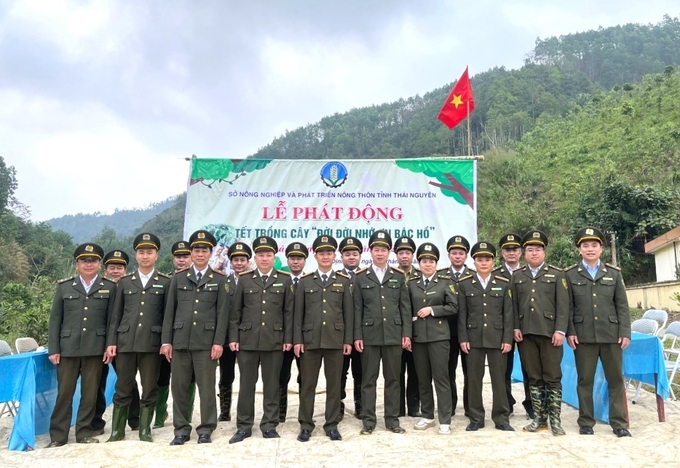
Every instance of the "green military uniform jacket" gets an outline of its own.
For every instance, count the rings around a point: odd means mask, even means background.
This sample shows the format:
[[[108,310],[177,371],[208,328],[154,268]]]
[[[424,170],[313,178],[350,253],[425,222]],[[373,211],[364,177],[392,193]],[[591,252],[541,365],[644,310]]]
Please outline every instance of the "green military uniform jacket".
[[[227,307],[226,277],[208,267],[203,277],[198,282],[193,266],[174,274],[168,288],[162,334],[162,343],[172,344],[174,349],[195,351],[204,350],[210,350],[213,345],[223,345],[226,337],[229,313]]]
[[[570,286],[569,294],[570,302],[570,321],[568,334],[577,336],[580,343],[591,344],[617,343],[620,337],[631,338],[631,323],[625,286],[619,269],[613,266],[601,263],[594,280],[581,262],[566,270],[566,276]]]
[[[478,279],[477,274],[466,276],[459,281],[458,288],[459,311],[458,316],[458,332],[459,342],[469,342],[472,348],[485,348],[500,349],[502,343],[512,344],[514,320],[513,307],[509,280],[501,275],[491,275],[485,289]]]
[[[293,344],[294,291],[292,282],[288,273],[276,270],[272,270],[265,284],[256,269],[240,275],[234,298],[233,308],[230,315],[229,342],[239,342],[240,350],[251,351],[274,351],[283,349],[283,344]]]
[[[404,275],[400,270],[387,266],[383,281],[379,281],[372,267],[361,270],[355,276],[353,289],[354,307],[354,340],[363,340],[365,346],[378,346],[397,345],[401,346],[403,337],[411,338],[412,329],[410,307],[410,301]]]
[[[419,343],[426,343],[450,339],[450,330],[447,318],[456,314],[458,310],[458,301],[456,287],[450,278],[444,275],[440,278],[436,273],[431,282],[426,286],[422,276],[412,277],[408,283],[408,289],[410,298],[412,322],[412,331],[413,341]],[[432,307],[434,313],[422,319],[417,317],[417,312],[424,307]]]
[[[300,277],[295,296],[295,303],[293,343],[305,345],[305,349],[342,349],[344,344],[352,345],[353,341],[353,317],[354,313],[350,279],[342,273],[336,272],[329,273],[328,281],[324,284],[317,271]]]
[[[56,289],[49,320],[48,349],[50,355],[59,354],[64,357],[83,357],[103,355],[105,349],[107,326],[113,305],[116,287],[115,283],[105,277],[97,276],[87,294],[78,275],[59,282]]]
[[[512,275],[511,286],[515,319],[513,328],[521,330],[523,334],[529,334],[550,337],[557,331],[567,334],[569,321],[569,297],[568,284],[563,271],[550,265],[544,264],[534,279],[528,266],[524,266]]]
[[[160,349],[162,328],[166,302],[167,291],[171,281],[169,277],[154,270],[154,274],[143,287],[138,272],[131,273],[120,279],[117,285],[111,318],[109,324],[107,336],[107,346],[117,346],[117,353],[135,352],[137,353],[156,352]]]

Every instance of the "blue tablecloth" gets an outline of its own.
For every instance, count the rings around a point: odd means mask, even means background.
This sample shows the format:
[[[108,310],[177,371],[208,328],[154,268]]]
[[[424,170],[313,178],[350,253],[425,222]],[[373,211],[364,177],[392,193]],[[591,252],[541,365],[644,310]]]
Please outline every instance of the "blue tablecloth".
[[[664,400],[669,397],[670,389],[664,362],[662,344],[657,337],[633,332],[630,345],[623,351],[623,377],[638,380],[653,386],[655,385],[655,376],[658,377],[657,387],[657,394]],[[563,402],[578,408],[577,383],[577,375],[573,350],[567,345],[565,339],[564,354],[561,366],[562,370]],[[604,377],[604,373],[600,361],[598,363],[593,390],[595,416],[598,420],[608,423],[609,419],[608,414],[609,405],[608,394],[608,386]],[[512,377],[513,381],[522,382],[521,364],[518,352],[516,352]]]
[[[49,429],[50,419],[57,396],[57,388],[56,367],[49,361],[47,350],[0,357],[0,403],[11,401],[19,402],[19,410],[15,418],[8,445],[9,449],[23,451],[35,448],[35,436],[47,433]],[[111,367],[107,383],[107,405],[111,403],[116,377],[115,373]],[[72,423],[74,422],[79,403],[80,393],[78,385],[74,398]]]

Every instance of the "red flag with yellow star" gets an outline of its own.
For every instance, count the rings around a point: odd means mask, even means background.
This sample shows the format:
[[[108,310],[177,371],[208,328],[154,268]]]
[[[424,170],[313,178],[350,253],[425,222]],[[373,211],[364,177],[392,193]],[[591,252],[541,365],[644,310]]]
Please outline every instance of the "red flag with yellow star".
[[[450,129],[452,129],[466,118],[474,109],[474,97],[468,73],[467,66],[464,72],[453,88],[447,99],[443,105],[437,118]]]

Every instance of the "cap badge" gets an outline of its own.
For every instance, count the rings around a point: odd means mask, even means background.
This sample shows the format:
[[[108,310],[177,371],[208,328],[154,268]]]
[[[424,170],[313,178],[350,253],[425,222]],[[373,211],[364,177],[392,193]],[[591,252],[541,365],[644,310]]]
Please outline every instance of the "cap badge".
[[[185,248],[185,244],[182,242],[181,242],[178,244],[178,248]]]
[[[533,238],[540,238],[540,233],[538,232],[533,232],[532,237]]]
[[[430,245],[425,245],[424,248],[425,251],[431,251],[432,249]]]
[[[350,239],[347,239],[346,243],[349,244],[354,244],[353,239],[349,238]]]
[[[205,239],[205,233],[201,232],[199,232],[197,236],[198,239]]]
[[[149,240],[150,240],[150,235],[148,234],[144,234],[142,238],[142,239],[146,241]]]
[[[594,235],[594,233],[593,229],[587,228],[589,229],[586,229],[585,233],[588,235]]]
[[[386,238],[385,237],[385,236],[383,232],[378,232],[377,234],[377,238],[382,239]]]
[[[507,238],[508,241],[514,241],[515,239],[514,240],[514,235],[508,235]]]
[[[122,256],[120,251],[115,251],[113,254],[114,257],[120,258]]]
[[[456,236],[454,240],[456,242],[462,242],[462,238],[458,236]]]
[[[262,244],[266,244],[267,242],[266,238],[263,237],[262,239],[261,237],[259,243]]]
[[[485,249],[487,248],[487,244],[485,242],[481,242],[483,243],[480,243],[480,248]]]
[[[93,246],[89,245],[88,244],[85,248],[85,251],[88,252],[93,252],[94,250]]]
[[[298,243],[294,244],[293,248],[299,250],[300,248],[300,244],[296,244]]]
[[[238,250],[243,250],[243,245],[239,243],[240,244],[236,244],[235,249]]]
[[[324,236],[321,237],[321,242],[328,242],[328,237]],[[300,247],[295,247],[298,248]]]

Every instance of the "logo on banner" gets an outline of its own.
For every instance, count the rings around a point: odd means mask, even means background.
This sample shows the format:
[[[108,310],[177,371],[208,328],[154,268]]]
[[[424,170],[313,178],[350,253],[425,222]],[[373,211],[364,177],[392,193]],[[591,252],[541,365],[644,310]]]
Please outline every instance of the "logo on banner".
[[[348,171],[345,165],[338,161],[334,161],[325,164],[320,171],[321,179],[325,185],[331,188],[336,188],[341,186],[347,179],[348,175]]]

